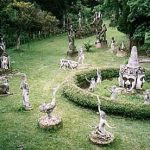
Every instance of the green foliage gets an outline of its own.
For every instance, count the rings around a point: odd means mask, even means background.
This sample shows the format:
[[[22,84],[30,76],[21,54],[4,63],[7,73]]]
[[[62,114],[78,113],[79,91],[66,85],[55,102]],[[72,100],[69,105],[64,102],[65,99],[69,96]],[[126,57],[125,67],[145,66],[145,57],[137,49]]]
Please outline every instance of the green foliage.
[[[85,43],[84,42],[84,46],[87,52],[89,52],[91,49],[93,45],[92,45],[90,41],[89,41]]]
[[[95,95],[91,93],[80,88],[79,87],[85,88],[87,84],[86,79],[85,81],[85,76],[90,79],[92,77],[96,77],[96,70],[91,70],[81,73],[75,75],[74,80],[73,80],[69,83],[67,83],[63,89],[63,95],[68,99],[72,101],[81,106],[94,109],[97,109],[97,99]],[[99,94],[101,102],[101,109],[107,112],[107,113],[124,116],[133,118],[142,119],[149,119],[150,117],[150,106],[145,106],[144,104],[138,103],[132,103],[129,101],[125,101],[119,100],[113,101],[106,97],[105,97],[101,94]],[[101,70],[102,74],[102,78],[103,80],[108,79],[115,78],[113,77],[118,77],[118,69],[103,69]],[[146,75],[146,81],[149,81],[150,76],[150,72],[149,71]]]

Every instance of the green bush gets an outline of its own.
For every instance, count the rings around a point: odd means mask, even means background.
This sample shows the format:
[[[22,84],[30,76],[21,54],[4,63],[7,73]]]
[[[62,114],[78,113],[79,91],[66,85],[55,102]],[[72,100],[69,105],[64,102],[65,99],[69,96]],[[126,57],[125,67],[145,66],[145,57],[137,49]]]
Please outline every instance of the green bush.
[[[96,69],[92,69],[92,70],[85,71],[81,73],[77,73],[70,81],[69,83],[65,84],[63,90],[63,94],[67,99],[72,101],[79,105],[84,107],[93,109],[97,110],[97,100],[96,95],[81,88],[79,88],[85,86],[86,82],[85,77],[86,75],[88,79],[90,77],[96,76]],[[134,118],[141,119],[149,119],[150,117],[150,106],[149,106],[142,104],[136,103],[131,103],[128,101],[111,101],[109,98],[99,95],[100,96],[101,104],[101,109],[110,114],[121,115],[121,116]],[[116,77],[118,76],[118,69],[105,69],[101,70],[102,74],[102,78],[105,79]],[[146,77],[148,79],[150,79],[150,72],[147,72]]]

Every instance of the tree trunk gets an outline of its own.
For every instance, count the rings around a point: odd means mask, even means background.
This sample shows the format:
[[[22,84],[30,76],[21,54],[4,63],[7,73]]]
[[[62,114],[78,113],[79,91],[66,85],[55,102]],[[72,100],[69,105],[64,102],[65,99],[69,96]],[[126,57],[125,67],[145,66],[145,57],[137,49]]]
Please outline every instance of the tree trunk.
[[[17,34],[17,38],[16,45],[16,49],[19,50],[20,48],[20,34]]]

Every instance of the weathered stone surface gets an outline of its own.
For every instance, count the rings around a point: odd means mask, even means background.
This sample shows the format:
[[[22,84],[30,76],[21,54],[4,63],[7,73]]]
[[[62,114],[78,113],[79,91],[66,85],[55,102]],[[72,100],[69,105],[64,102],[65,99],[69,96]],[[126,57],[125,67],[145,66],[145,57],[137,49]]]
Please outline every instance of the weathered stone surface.
[[[112,143],[114,140],[114,135],[108,132],[106,135],[99,134],[101,133],[97,130],[94,130],[94,132],[93,130],[89,136],[90,140],[95,144],[102,145],[106,145]]]
[[[38,121],[39,127],[41,128],[48,129],[52,129],[59,126],[62,122],[62,121],[61,117],[54,115],[49,118],[48,116],[42,116]]]

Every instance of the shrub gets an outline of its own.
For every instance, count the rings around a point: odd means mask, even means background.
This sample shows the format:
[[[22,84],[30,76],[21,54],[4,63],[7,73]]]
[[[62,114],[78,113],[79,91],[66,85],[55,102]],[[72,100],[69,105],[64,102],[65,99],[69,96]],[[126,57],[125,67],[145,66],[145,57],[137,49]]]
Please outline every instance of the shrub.
[[[97,100],[96,95],[95,95],[92,93],[87,91],[80,88],[81,87],[85,86],[86,83],[85,76],[90,77],[96,76],[96,69],[92,69],[92,70],[85,71],[81,73],[77,73],[70,81],[69,83],[65,84],[63,90],[63,94],[67,99],[72,101],[79,105],[84,107],[93,109],[97,110]],[[147,105],[137,103],[137,104],[129,102],[130,101],[111,101],[109,98],[99,95],[100,96],[101,104],[101,109],[110,114],[120,115],[123,116],[140,119],[149,119],[150,117],[150,106],[145,106]],[[105,79],[116,77],[118,76],[118,73],[119,69],[104,69],[100,71],[102,72],[102,78]],[[150,72],[147,72],[146,77],[148,79],[150,79]]]

